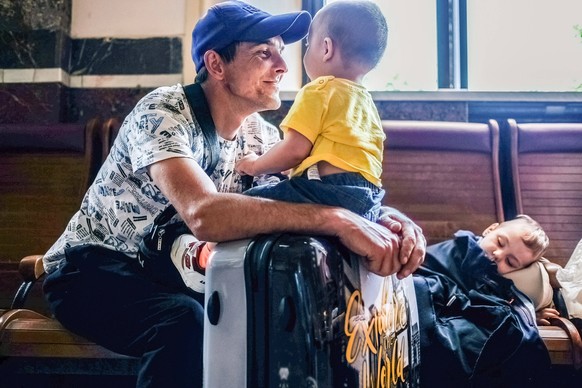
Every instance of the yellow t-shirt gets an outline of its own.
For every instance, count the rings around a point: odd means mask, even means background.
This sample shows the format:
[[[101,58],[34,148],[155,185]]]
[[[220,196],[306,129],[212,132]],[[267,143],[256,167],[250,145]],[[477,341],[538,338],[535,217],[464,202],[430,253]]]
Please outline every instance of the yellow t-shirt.
[[[281,124],[281,128],[285,132],[290,128],[300,133],[313,143],[311,154],[293,170],[291,176],[301,175],[308,167],[321,161],[325,161],[343,170],[360,173],[365,179],[381,188],[383,145],[385,136],[379,115],[370,94],[363,86],[348,80],[329,76],[322,76],[304,86],[299,92],[293,105]]]

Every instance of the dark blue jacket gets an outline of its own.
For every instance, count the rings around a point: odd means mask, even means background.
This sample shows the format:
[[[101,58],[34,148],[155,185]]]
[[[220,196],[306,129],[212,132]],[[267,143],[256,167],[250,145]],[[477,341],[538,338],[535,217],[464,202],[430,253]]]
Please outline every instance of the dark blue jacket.
[[[417,298],[421,331],[421,385],[429,387],[494,387],[505,386],[509,387],[542,386],[544,377],[550,366],[548,353],[539,335],[535,321],[535,313],[527,297],[513,286],[513,282],[499,275],[495,264],[489,260],[478,244],[478,238],[470,232],[460,231],[455,234],[455,239],[436,244],[428,247],[425,262],[414,274],[414,281]]]

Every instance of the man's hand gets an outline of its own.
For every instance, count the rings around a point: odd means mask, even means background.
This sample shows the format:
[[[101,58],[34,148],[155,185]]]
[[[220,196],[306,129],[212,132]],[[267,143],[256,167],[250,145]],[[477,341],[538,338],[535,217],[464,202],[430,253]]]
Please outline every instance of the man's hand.
[[[334,218],[333,224],[336,228],[336,234],[344,245],[354,253],[363,257],[363,264],[368,270],[381,276],[387,276],[401,271],[402,266],[399,259],[400,245],[400,239],[399,235],[379,224],[371,222],[356,214],[344,209],[338,209],[338,218]]]
[[[393,232],[398,234],[401,238],[399,254],[399,261],[402,266],[398,272],[397,277],[401,279],[409,275],[413,272],[423,263],[426,251],[426,241],[421,228],[417,225],[409,218],[394,208],[386,207],[382,207],[378,223],[389,229]]]

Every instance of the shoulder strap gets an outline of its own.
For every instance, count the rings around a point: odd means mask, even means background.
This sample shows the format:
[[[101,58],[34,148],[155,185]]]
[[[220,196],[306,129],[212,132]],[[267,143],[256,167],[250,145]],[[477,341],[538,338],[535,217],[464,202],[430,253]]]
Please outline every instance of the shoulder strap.
[[[210,160],[206,169],[206,174],[210,176],[213,172],[218,162],[220,152],[218,140],[214,123],[208,106],[207,101],[201,86],[199,83],[196,83],[184,86],[185,93],[193,114],[201,127],[205,142],[205,144],[210,148]]]
[[[177,212],[174,207],[174,206],[170,204],[159,214],[155,217],[153,225],[152,230],[155,230],[158,226],[166,224]]]
[[[204,93],[200,84],[194,83],[183,87],[189,105],[194,116],[201,127],[205,144],[210,148],[210,159],[208,166],[205,170],[206,174],[210,176],[213,172],[218,162],[220,153],[219,144],[214,123]],[[177,213],[173,205],[170,204],[167,208],[162,211],[154,220],[154,225],[162,225],[166,223]]]

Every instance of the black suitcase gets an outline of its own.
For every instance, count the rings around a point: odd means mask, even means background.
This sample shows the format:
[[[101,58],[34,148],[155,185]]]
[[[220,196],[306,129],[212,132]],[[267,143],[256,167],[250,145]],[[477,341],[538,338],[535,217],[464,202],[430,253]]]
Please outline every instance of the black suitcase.
[[[290,234],[280,234],[218,244],[211,258],[207,272],[204,347],[204,386],[211,388],[234,387],[418,387],[419,350],[418,317],[413,285],[410,277],[401,281],[394,276],[383,278],[368,272],[361,266],[359,258],[352,254],[334,239]]]

